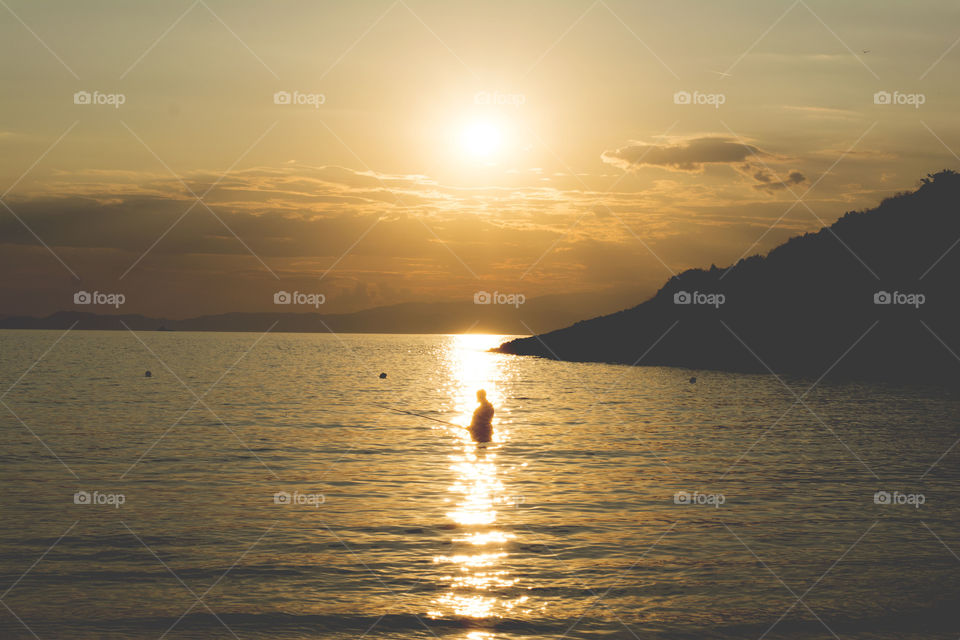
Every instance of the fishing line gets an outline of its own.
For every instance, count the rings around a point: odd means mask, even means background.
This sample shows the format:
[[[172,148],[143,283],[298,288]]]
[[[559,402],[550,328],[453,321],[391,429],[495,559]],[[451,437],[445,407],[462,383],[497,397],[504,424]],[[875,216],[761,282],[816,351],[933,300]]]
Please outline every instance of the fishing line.
[[[439,419],[413,412],[399,409],[376,403],[370,403],[381,408],[399,413],[411,415],[423,418],[444,424],[460,428],[464,427],[454,423]]]

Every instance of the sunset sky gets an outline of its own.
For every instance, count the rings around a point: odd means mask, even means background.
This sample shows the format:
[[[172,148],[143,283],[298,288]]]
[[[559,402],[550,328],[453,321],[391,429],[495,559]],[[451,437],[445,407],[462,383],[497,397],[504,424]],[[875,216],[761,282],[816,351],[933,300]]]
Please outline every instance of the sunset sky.
[[[460,3],[419,0],[332,2],[191,0],[150,3],[1,0],[0,129],[0,253],[2,314],[46,314],[70,308],[77,289],[125,293],[125,311],[178,318],[228,311],[273,311],[277,289],[324,293],[328,313],[407,301],[471,300],[477,290],[543,295],[609,291],[629,307],[655,291],[672,274],[693,266],[726,265],[913,186],[928,172],[960,167],[959,4],[791,1],[637,3],[613,0]],[[103,104],[76,104],[77,91]]]

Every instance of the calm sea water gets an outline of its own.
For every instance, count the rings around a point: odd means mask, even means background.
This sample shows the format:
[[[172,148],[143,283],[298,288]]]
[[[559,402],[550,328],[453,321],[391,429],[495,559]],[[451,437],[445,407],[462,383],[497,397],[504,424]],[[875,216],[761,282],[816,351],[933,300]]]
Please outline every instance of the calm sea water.
[[[960,591],[960,458],[960,402],[950,390],[820,382],[758,375],[556,362],[486,353],[503,337],[82,332],[0,332],[0,418],[0,638],[468,638],[956,638],[960,633],[956,605]],[[496,442],[479,449],[456,427],[382,409],[381,404],[460,424],[467,423],[477,388],[485,388],[496,407]]]

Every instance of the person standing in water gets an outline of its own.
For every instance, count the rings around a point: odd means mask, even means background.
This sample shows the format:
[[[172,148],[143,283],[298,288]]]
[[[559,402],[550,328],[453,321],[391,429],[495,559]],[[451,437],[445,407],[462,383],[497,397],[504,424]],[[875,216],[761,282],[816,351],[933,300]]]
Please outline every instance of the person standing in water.
[[[481,405],[474,411],[471,423],[468,429],[473,440],[478,443],[487,443],[491,441],[492,435],[492,419],[494,415],[494,406],[487,400],[485,390],[482,389],[477,391],[477,400]]]

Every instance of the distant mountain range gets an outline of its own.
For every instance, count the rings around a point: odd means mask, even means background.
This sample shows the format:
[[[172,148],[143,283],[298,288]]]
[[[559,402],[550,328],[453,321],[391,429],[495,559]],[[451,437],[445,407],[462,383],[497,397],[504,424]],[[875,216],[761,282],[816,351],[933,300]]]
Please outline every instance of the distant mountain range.
[[[570,327],[504,343],[499,352],[571,360],[761,372],[769,370],[815,376],[824,375],[891,379],[960,380],[960,245],[960,199],[960,175],[949,170],[925,178],[917,190],[887,199],[873,210],[847,213],[829,227],[791,239],[764,255],[742,259],[729,269],[690,269],[670,279],[651,299],[630,309],[577,323]]]
[[[133,314],[97,314],[84,311],[63,311],[41,318],[23,316],[0,318],[0,329],[65,329],[76,323],[75,329],[98,330],[124,330],[124,324],[135,330],[214,331],[264,331],[276,322],[274,332],[402,333],[458,333],[467,331],[516,335],[523,335],[560,328],[584,317],[583,309],[614,310],[623,307],[623,293],[554,295],[533,298],[518,306],[507,304],[476,304],[472,302],[413,302],[377,307],[351,313],[333,314],[311,313],[250,313],[238,312],[204,316],[183,320],[156,318]]]

